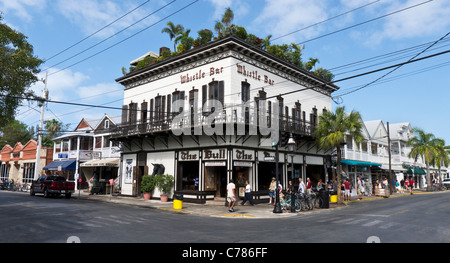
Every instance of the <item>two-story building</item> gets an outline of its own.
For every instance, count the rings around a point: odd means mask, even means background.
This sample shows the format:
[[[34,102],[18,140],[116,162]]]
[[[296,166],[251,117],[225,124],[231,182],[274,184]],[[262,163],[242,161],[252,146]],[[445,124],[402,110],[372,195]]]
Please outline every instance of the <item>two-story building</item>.
[[[140,182],[143,175],[161,173],[173,175],[175,180],[174,193],[183,194],[185,201],[204,203],[208,200],[224,198],[226,194],[226,186],[230,181],[234,181],[242,197],[245,181],[249,181],[256,202],[268,199],[268,188],[276,169],[275,158],[276,150],[273,143],[278,141],[280,133],[286,138],[292,135],[296,142],[295,152],[289,152],[287,147],[279,147],[279,173],[281,182],[285,188],[289,180],[310,177],[315,181],[326,178],[328,169],[326,160],[332,150],[317,147],[312,135],[320,112],[331,109],[331,93],[339,89],[313,74],[288,63],[244,41],[230,36],[195,48],[165,60],[131,72],[115,80],[124,86],[124,100],[121,125],[114,130],[111,139],[122,142],[121,169],[122,195],[140,195]],[[290,166],[293,155],[294,173]],[[160,193],[156,192],[153,196],[158,198]]]
[[[356,175],[366,179],[374,184],[377,180],[381,180],[385,177],[388,178],[391,171],[394,180],[400,181],[408,178],[413,177],[416,183],[415,187],[422,188],[426,186],[426,177],[425,165],[419,156],[418,161],[408,157],[412,147],[407,145],[407,141],[413,136],[413,130],[409,122],[401,123],[384,123],[382,120],[364,121],[363,133],[366,140],[358,145],[356,144],[351,136],[346,136],[346,142],[342,150],[342,156],[343,170],[346,176],[354,182],[356,181]],[[389,146],[388,135],[390,139],[390,148]]]
[[[120,156],[118,144],[109,140],[110,136],[109,132],[110,128],[114,127],[119,118],[116,116],[109,116],[105,114],[102,118],[95,120],[88,120],[83,118],[73,131],[53,139],[54,143],[53,162],[46,166],[44,170],[64,175],[70,180],[74,180],[81,177],[83,183],[82,188],[87,187],[87,182],[95,172],[99,180],[102,184],[106,185],[109,179],[115,179],[118,174],[119,160]]]

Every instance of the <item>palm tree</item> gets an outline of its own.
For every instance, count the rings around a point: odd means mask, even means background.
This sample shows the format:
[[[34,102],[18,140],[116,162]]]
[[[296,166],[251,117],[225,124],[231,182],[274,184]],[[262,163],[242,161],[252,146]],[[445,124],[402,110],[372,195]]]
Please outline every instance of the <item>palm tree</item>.
[[[229,26],[234,18],[234,14],[230,7],[226,8],[226,9],[221,22],[222,22],[225,27],[225,28]]]
[[[319,116],[319,121],[315,131],[314,132],[317,144],[323,149],[336,148],[337,156],[337,185],[338,203],[342,204],[343,201],[341,197],[341,147],[345,140],[345,136],[348,135],[352,136],[356,143],[358,144],[365,140],[362,132],[363,124],[360,114],[354,110],[350,113],[345,113],[345,106],[342,107],[338,107],[334,113],[330,111],[324,111],[322,115]],[[333,180],[336,180],[335,176],[333,174]]]
[[[225,9],[225,12],[221,20],[216,21],[216,23],[214,29],[218,34],[218,36],[226,30],[231,23],[234,18],[234,14],[232,10],[229,7]]]
[[[309,58],[309,60],[306,64],[305,62],[305,68],[307,71],[311,71],[313,68],[315,71],[315,67],[318,62],[319,64],[319,59],[315,58]]]
[[[172,22],[168,21],[166,25],[169,26],[162,29],[161,33],[168,33],[171,41],[175,38],[183,32],[184,32],[184,28],[183,26],[179,24],[175,26]],[[176,39],[175,39],[174,44],[174,53],[176,50],[176,43],[177,43]]]
[[[448,167],[450,163],[449,152],[446,150],[450,147],[449,146],[445,146],[445,142],[443,139],[439,139],[438,142],[439,143],[437,146],[437,154],[434,159],[432,163],[432,165],[438,167],[439,175],[439,180],[442,184],[441,171],[441,166]]]
[[[413,147],[408,155],[408,157],[415,159],[416,162],[419,156],[425,163],[427,172],[426,173],[427,187],[427,191],[430,191],[431,189],[430,166],[434,161],[439,154],[439,146],[442,140],[437,138],[431,133],[427,133],[421,129],[414,129],[412,131],[418,135],[412,138],[407,141],[407,145]]]
[[[262,40],[261,46],[263,50],[267,50],[267,47],[271,45],[270,40],[272,36],[273,35],[268,35],[267,37]]]

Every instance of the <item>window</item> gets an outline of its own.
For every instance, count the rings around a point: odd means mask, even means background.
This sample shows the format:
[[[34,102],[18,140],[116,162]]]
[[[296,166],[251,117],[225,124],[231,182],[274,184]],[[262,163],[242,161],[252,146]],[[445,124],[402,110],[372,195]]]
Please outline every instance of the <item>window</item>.
[[[109,129],[109,123],[110,125],[109,120],[105,120],[104,125],[104,129]]]
[[[163,119],[161,118],[162,116],[162,98],[161,96],[157,96],[155,99],[155,120],[159,121],[159,120]]]
[[[23,180],[22,178],[23,183],[32,183],[32,182],[34,178],[35,167],[35,163],[24,163],[23,166]]]
[[[208,84],[208,99],[210,103],[213,100],[219,101],[222,105],[223,108],[224,106],[224,82],[222,81],[214,81]],[[210,107],[213,105],[209,104],[209,108]],[[211,108],[211,112],[213,111]]]
[[[9,177],[9,164],[3,163],[2,163],[0,167],[1,167],[1,171],[0,172],[1,172],[0,177],[1,175],[0,179],[3,181],[7,180]]]
[[[244,103],[248,101],[249,101],[250,97],[250,84],[246,82],[241,82],[241,99]]]
[[[101,148],[102,142],[102,137],[98,136],[100,137],[94,137],[95,143],[95,148]]]

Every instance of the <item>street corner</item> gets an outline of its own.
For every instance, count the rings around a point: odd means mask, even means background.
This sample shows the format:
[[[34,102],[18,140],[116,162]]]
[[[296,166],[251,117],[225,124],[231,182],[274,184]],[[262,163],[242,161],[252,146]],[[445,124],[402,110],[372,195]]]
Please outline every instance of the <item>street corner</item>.
[[[215,217],[223,217],[240,218],[256,218],[256,216],[246,214],[232,213],[225,213],[221,214],[214,214],[210,216]]]

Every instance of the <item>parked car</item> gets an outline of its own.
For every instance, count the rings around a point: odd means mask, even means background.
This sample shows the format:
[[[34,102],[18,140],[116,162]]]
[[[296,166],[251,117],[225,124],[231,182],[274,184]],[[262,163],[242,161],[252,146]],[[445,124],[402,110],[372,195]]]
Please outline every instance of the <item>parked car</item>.
[[[442,183],[443,187],[446,189],[450,189],[450,178],[446,178],[448,179],[444,179]]]
[[[45,197],[49,197],[52,195],[65,195],[66,198],[70,198],[72,193],[74,192],[75,187],[75,183],[71,181],[67,181],[64,176],[54,175],[42,175],[37,180],[33,182],[30,188],[30,195],[33,196],[37,193],[43,193]]]

